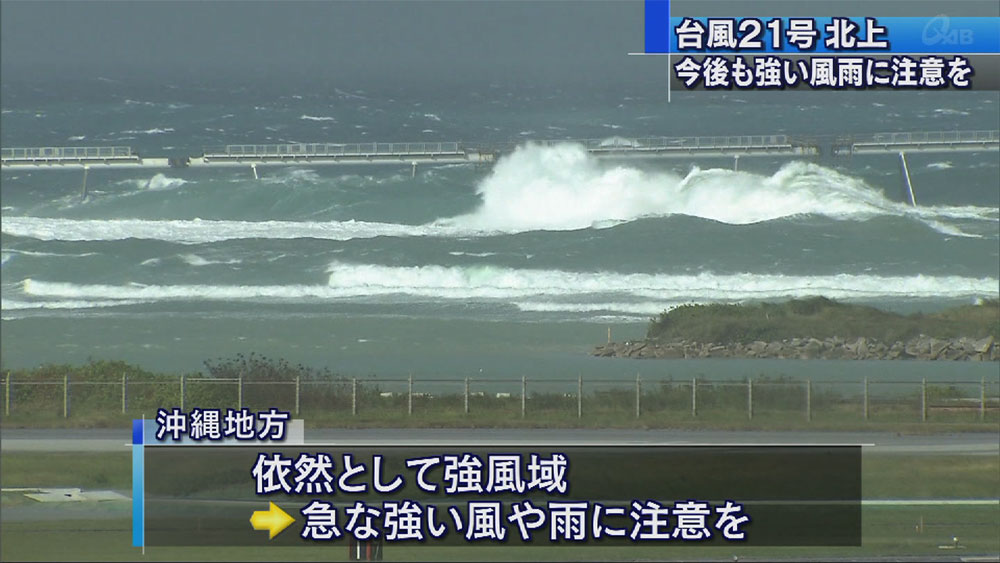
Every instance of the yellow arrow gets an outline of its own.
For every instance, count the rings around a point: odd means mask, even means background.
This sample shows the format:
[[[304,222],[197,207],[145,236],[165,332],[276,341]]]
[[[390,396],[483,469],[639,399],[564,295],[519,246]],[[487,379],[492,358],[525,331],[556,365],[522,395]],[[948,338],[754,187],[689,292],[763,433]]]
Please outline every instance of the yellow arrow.
[[[293,518],[272,502],[269,502],[269,510],[265,511],[254,511],[250,519],[251,524],[255,530],[269,530],[269,540],[273,538],[294,522]]]

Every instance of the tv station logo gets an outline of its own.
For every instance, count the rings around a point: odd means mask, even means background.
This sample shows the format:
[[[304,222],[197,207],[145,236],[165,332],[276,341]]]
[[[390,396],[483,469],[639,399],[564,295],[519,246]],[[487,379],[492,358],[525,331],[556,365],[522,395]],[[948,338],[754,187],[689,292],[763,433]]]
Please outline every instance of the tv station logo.
[[[974,44],[974,30],[970,28],[957,29],[952,27],[950,18],[944,15],[940,15],[928,21],[923,30],[922,39],[925,45],[932,46],[941,44],[944,45],[964,45],[966,46]]]

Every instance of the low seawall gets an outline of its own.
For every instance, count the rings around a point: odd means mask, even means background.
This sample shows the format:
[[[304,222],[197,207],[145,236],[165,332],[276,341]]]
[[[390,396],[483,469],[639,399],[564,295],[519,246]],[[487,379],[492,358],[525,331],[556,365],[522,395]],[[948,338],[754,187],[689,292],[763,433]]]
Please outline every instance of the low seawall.
[[[602,357],[645,359],[715,358],[844,359],[875,360],[938,360],[961,361],[1000,361],[1000,346],[990,337],[979,339],[968,338],[942,339],[921,336],[905,342],[897,341],[889,344],[868,338],[844,339],[835,337],[826,339],[798,338],[769,342],[757,341],[746,344],[740,343],[702,343],[684,340],[666,342],[651,340],[631,341],[599,345],[594,348],[592,355]]]

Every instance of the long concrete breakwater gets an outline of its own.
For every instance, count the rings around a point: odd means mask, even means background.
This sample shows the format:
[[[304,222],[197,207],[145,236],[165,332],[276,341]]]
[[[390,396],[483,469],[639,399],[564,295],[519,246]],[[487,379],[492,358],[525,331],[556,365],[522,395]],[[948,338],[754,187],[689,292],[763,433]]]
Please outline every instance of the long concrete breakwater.
[[[62,167],[105,168],[169,168],[314,164],[385,164],[408,165],[468,163],[487,164],[525,144],[540,146],[576,144],[597,158],[685,158],[732,157],[736,168],[740,157],[775,156],[848,156],[856,154],[891,154],[913,152],[1000,151],[1000,130],[978,131],[940,131],[876,133],[872,134],[799,136],[781,134],[769,135],[660,137],[629,138],[618,136],[601,139],[530,140],[490,145],[481,143],[437,142],[235,144],[204,148],[200,154],[180,157],[149,156],[126,146],[77,147],[21,147],[0,149],[0,165],[4,168],[58,168]]]

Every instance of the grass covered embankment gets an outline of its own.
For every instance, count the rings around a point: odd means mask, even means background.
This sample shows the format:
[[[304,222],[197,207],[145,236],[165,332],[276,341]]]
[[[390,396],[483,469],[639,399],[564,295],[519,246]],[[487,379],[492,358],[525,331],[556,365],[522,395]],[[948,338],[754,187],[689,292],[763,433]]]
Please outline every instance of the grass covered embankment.
[[[989,300],[977,305],[966,305],[928,314],[918,313],[903,315],[868,306],[840,303],[821,296],[782,303],[685,305],[661,314],[650,323],[647,333],[649,339],[668,340],[685,339],[698,342],[743,343],[801,338],[830,338],[855,339],[861,337],[888,342],[909,340],[923,335],[940,339],[1000,337],[1000,300]]]
[[[649,323],[646,341],[598,346],[594,355],[625,357],[771,357],[857,359],[994,360],[1000,358],[995,341],[1000,340],[1000,300],[987,300],[979,304],[956,307],[934,313],[903,315],[868,306],[842,303],[820,297],[776,303],[685,305],[663,313]]]

